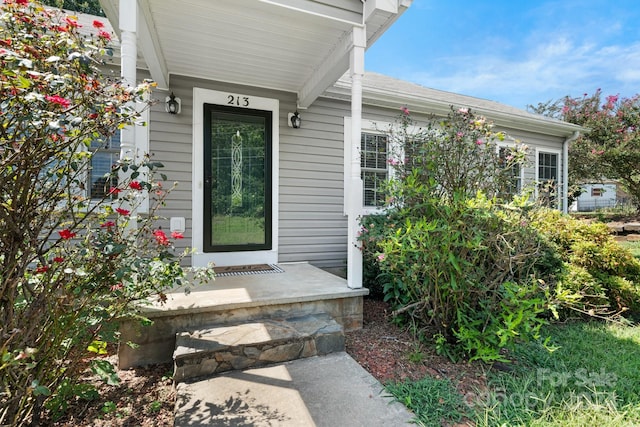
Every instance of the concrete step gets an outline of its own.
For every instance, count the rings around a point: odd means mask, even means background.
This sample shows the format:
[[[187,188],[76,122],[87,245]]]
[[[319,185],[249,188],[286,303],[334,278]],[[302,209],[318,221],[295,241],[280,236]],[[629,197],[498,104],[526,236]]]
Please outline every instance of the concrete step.
[[[181,332],[176,335],[176,348],[174,352],[174,382],[179,383],[188,379],[210,375],[232,370],[240,370],[265,366],[271,364],[343,351],[345,346],[344,328],[328,314],[308,314],[302,316],[283,319],[268,319],[260,321],[200,329],[192,332]]]

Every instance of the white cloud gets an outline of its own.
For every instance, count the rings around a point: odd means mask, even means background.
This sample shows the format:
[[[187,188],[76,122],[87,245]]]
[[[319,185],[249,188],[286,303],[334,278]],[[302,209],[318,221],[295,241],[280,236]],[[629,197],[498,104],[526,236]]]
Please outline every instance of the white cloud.
[[[601,87],[605,93],[619,93],[624,96],[633,96],[640,87],[640,42],[626,46],[622,45],[598,46],[592,43],[577,43],[566,37],[559,36],[554,40],[546,40],[522,52],[516,57],[498,52],[467,55],[462,57],[433,58],[431,62],[435,66],[426,71],[406,70],[400,77],[430,87],[475,96],[492,99],[519,107],[561,97],[565,95],[580,96],[584,93],[591,93]]]

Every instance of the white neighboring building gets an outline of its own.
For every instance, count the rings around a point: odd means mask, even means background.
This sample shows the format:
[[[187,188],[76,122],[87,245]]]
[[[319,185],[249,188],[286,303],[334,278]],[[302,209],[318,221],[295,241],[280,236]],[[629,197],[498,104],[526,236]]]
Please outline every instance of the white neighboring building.
[[[576,205],[576,210],[584,212],[597,210],[603,208],[616,206],[619,202],[618,198],[617,183],[591,183],[583,185],[583,193],[577,198]]]

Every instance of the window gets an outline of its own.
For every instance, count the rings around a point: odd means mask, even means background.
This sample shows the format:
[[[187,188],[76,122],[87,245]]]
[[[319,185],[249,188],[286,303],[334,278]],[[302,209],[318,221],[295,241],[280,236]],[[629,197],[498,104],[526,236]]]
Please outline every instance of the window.
[[[113,165],[117,163],[120,155],[120,131],[117,131],[111,138],[97,139],[91,142],[90,149],[94,153],[91,159],[91,165],[89,173],[89,195],[91,199],[102,199],[109,195],[110,188],[117,186],[117,178],[113,176],[110,180],[108,175],[111,171]]]
[[[388,140],[387,136],[382,134],[368,133],[363,132],[361,135],[361,176],[363,183],[363,205],[367,207],[379,207],[384,205],[384,185],[388,177]]]
[[[517,194],[521,191],[522,187],[522,183],[521,164],[514,164],[511,168],[510,181],[507,190],[507,195],[513,196]],[[499,157],[501,162],[503,166],[507,163],[507,157],[510,155],[508,147],[499,147]]]
[[[540,152],[538,154],[538,176],[539,196],[544,203],[550,206],[557,204],[557,186],[559,174],[559,157],[558,153]]]
[[[604,189],[602,188],[592,188],[591,191],[591,197],[602,197],[604,192]]]

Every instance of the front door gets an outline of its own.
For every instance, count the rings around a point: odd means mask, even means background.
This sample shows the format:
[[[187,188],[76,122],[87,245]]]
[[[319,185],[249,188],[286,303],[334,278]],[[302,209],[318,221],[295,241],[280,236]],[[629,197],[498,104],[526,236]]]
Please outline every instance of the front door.
[[[235,107],[226,105],[204,104],[204,155],[203,246],[204,252],[234,252],[272,250],[272,188],[271,183],[272,169],[272,111]]]

